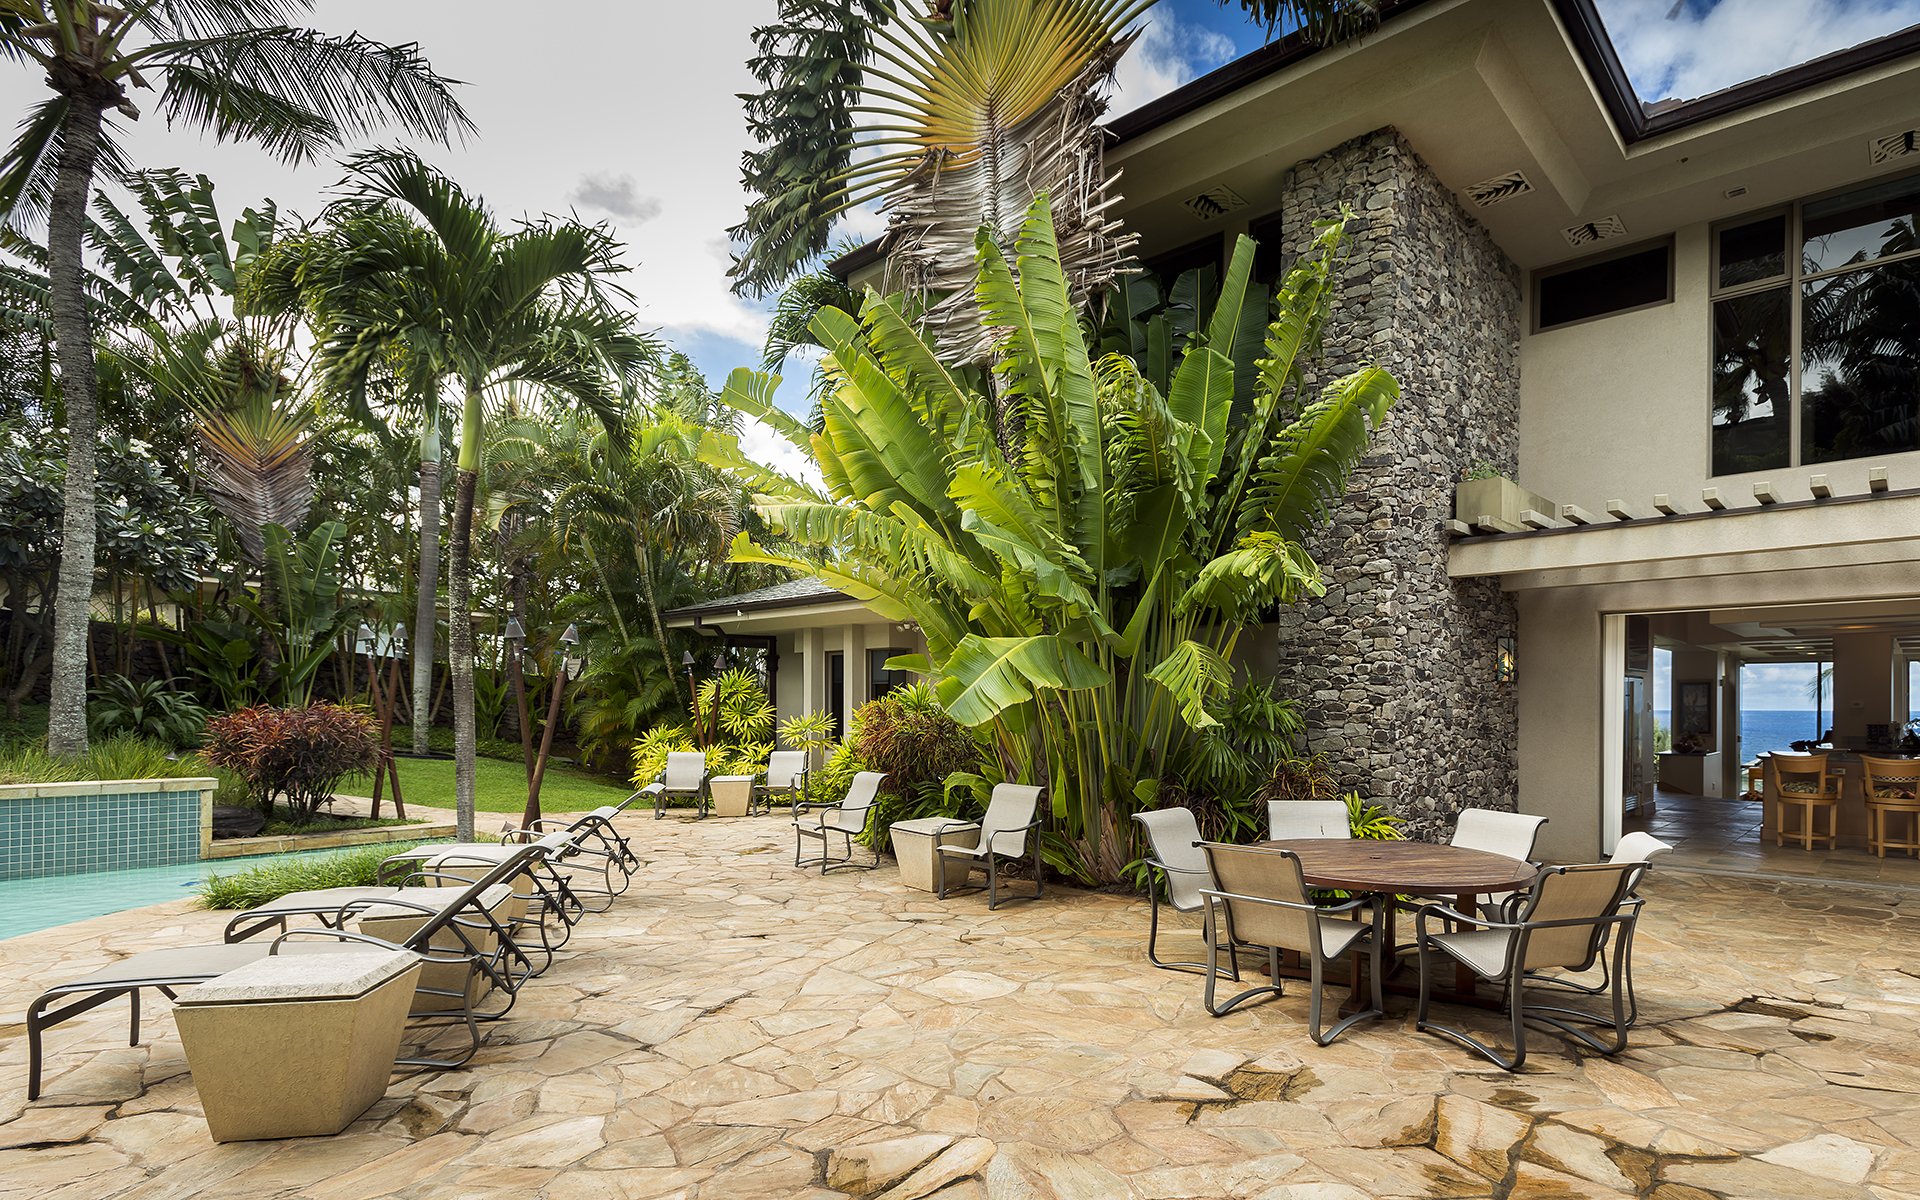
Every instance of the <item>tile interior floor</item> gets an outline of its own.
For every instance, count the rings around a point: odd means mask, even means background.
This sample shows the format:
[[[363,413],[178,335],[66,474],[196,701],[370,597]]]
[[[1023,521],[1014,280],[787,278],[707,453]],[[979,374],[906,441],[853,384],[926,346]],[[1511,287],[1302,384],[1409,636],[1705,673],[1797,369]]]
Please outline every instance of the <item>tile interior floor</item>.
[[[1391,1197],[1913,1200],[1920,1181],[1920,896],[1656,870],[1636,948],[1643,1022],[1617,1058],[1575,1054],[1559,1038],[1536,1033],[1526,1071],[1511,1076],[1412,1026],[1403,1000],[1324,1050],[1306,1039],[1304,988],[1214,1020],[1201,1009],[1200,980],[1143,964],[1146,905],[1131,897],[1050,887],[1048,900],[988,912],[977,893],[941,900],[904,888],[894,867],[825,876],[792,869],[790,833],[778,819],[627,821],[647,866],[612,910],[585,920],[550,971],[531,982],[467,1070],[396,1077],[383,1100],[338,1137],[222,1145],[210,1142],[167,1005],[149,1003],[143,1045],[125,1046],[125,1009],[115,1002],[53,1032],[45,1099],[24,1102],[22,1026],[0,1023],[0,1197],[57,1200],[298,1197],[302,1200],[597,1200],[875,1197],[995,1200],[1246,1197],[1268,1200],[1381,1200]],[[11,1022],[42,988],[138,950],[216,940],[222,917],[175,902],[0,942],[0,1021]],[[1453,1008],[1441,1016],[1493,1035],[1492,1015]]]
[[[1676,847],[1662,862],[1663,869],[1704,871],[1792,879],[1818,878],[1838,883],[1920,891],[1920,860],[1892,853],[1883,859],[1855,846],[1806,851],[1791,843],[1782,847],[1761,839],[1762,805],[1757,801],[1697,796],[1661,788],[1652,815],[1629,814],[1623,822],[1624,830],[1644,830]]]

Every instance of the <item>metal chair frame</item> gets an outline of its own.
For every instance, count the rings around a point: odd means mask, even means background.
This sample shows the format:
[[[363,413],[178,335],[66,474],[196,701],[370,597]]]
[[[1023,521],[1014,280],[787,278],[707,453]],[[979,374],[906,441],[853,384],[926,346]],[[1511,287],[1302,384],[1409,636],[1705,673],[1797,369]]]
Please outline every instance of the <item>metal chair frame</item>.
[[[878,788],[886,773],[863,773],[856,775],[854,786],[858,787],[861,775],[871,774],[875,777],[864,803],[849,807],[845,801],[794,801],[791,809],[795,834],[795,864],[796,869],[819,866],[823,876],[835,869],[873,870],[879,866],[880,852],[875,847],[871,864],[857,862],[852,848],[855,834],[864,832],[878,801]],[[826,811],[836,811],[844,816],[856,813],[860,816],[860,829],[854,830],[825,824]],[[802,859],[802,837],[817,837],[821,843],[820,857]],[[845,845],[845,855],[839,858],[831,857],[829,837],[834,834],[842,835]],[[814,825],[803,824],[800,818],[803,813],[820,813],[820,820]]]
[[[1422,906],[1416,914],[1416,942],[1419,952],[1419,989],[1415,1025],[1418,1031],[1434,1033],[1467,1047],[1508,1071],[1518,1071],[1527,1058],[1526,1023],[1531,1020],[1542,1024],[1609,1058],[1627,1047],[1628,1024],[1625,991],[1618,983],[1624,976],[1628,937],[1611,938],[1614,950],[1611,978],[1612,1018],[1568,1007],[1527,1004],[1525,988],[1536,976],[1524,967],[1528,945],[1535,930],[1592,926],[1585,962],[1567,969],[1577,973],[1589,969],[1604,951],[1613,928],[1631,923],[1633,916],[1619,912],[1625,900],[1627,876],[1625,872],[1608,908],[1600,915],[1547,921],[1499,921],[1468,915],[1438,902]],[[1432,955],[1437,949],[1489,981],[1502,983],[1514,1049],[1510,1057],[1464,1031],[1429,1021],[1433,968]],[[1506,929],[1513,932],[1500,973],[1491,976],[1445,947],[1427,927],[1432,918],[1445,922],[1448,928]],[[1615,1033],[1610,1045],[1574,1025],[1575,1021],[1607,1026]],[[1564,873],[1569,867],[1544,868],[1541,874]],[[1533,905],[1537,903],[1539,885],[1536,881]]]
[[[668,798],[691,798],[695,804],[697,817],[703,819],[709,815],[711,766],[705,763],[704,751],[699,751],[703,757],[702,773],[698,784],[690,788],[682,786],[669,787],[666,782],[667,768],[663,768],[659,777],[636,794],[645,794],[653,797],[653,814],[655,820],[663,819]],[[688,750],[674,753],[696,753]]]

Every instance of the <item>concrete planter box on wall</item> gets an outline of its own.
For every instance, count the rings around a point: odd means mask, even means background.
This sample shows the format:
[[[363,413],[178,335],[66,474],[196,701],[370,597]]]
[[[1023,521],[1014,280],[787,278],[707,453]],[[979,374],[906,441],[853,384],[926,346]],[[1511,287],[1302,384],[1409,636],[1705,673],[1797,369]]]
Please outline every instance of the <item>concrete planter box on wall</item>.
[[[1455,492],[1455,518],[1471,524],[1487,516],[1515,525],[1519,524],[1522,510],[1530,510],[1549,516],[1554,515],[1555,507],[1552,501],[1528,490],[1503,477],[1461,481]]]
[[[213,798],[219,782],[213,777],[0,785],[0,880],[179,864],[201,860],[210,850]]]

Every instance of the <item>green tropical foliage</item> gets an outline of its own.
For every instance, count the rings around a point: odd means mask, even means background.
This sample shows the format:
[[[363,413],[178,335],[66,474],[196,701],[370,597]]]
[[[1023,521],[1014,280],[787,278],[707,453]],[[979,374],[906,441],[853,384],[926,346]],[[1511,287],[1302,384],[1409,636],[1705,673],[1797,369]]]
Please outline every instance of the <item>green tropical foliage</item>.
[[[198,745],[208,714],[190,692],[178,688],[174,680],[135,680],[123,675],[110,675],[96,683],[89,707],[90,736],[97,739],[125,734],[162,743],[178,750]]]
[[[1303,373],[1332,300],[1345,223],[1327,222],[1277,290],[1251,394],[1238,393],[1234,366],[1255,245],[1240,238],[1206,326],[1181,350],[1164,391],[1126,354],[1094,356],[1058,252],[1046,197],[1032,207],[1009,261],[989,230],[980,233],[974,298],[996,339],[989,387],[948,367],[886,297],[868,295],[858,321],[829,307],[815,318],[833,382],[818,435],[771,405],[776,378],[737,371],[724,394],[744,412],[766,420],[814,457],[827,486],[820,490],[749,461],[732,438],[710,437],[705,453],[761,493],[760,511],[771,528],[821,559],[736,538],[733,557],[811,572],[892,620],[917,622],[930,648],[925,659],[894,662],[929,675],[948,714],[987,737],[1006,775],[1047,784],[1056,822],[1048,847],[1058,866],[1084,878],[1116,879],[1129,858],[1126,816],[1154,797],[1230,710],[1237,639],[1274,606],[1320,591],[1319,570],[1302,542],[1327,514],[1398,392],[1390,374],[1365,366],[1303,396]]]

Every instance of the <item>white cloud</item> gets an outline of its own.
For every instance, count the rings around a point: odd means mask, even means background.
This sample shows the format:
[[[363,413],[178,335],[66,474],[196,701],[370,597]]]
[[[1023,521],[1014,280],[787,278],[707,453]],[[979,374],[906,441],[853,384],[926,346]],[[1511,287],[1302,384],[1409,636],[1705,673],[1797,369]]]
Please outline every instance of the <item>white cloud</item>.
[[[1642,101],[1698,97],[1920,23],[1920,0],[1677,0],[1597,0],[1607,30]]]
[[[816,464],[809,457],[763,422],[755,418],[743,429],[740,440],[741,448],[748,458],[789,477],[822,487],[824,482]]]
[[[1233,43],[1226,35],[1181,22],[1168,4],[1149,10],[1141,36],[1118,64],[1112,111],[1119,114],[1140,107],[1232,59],[1237,54]]]
[[[579,183],[568,196],[569,201],[582,207],[595,210],[636,225],[644,223],[659,216],[662,208],[659,197],[640,195],[632,175],[604,173],[582,175]]]

